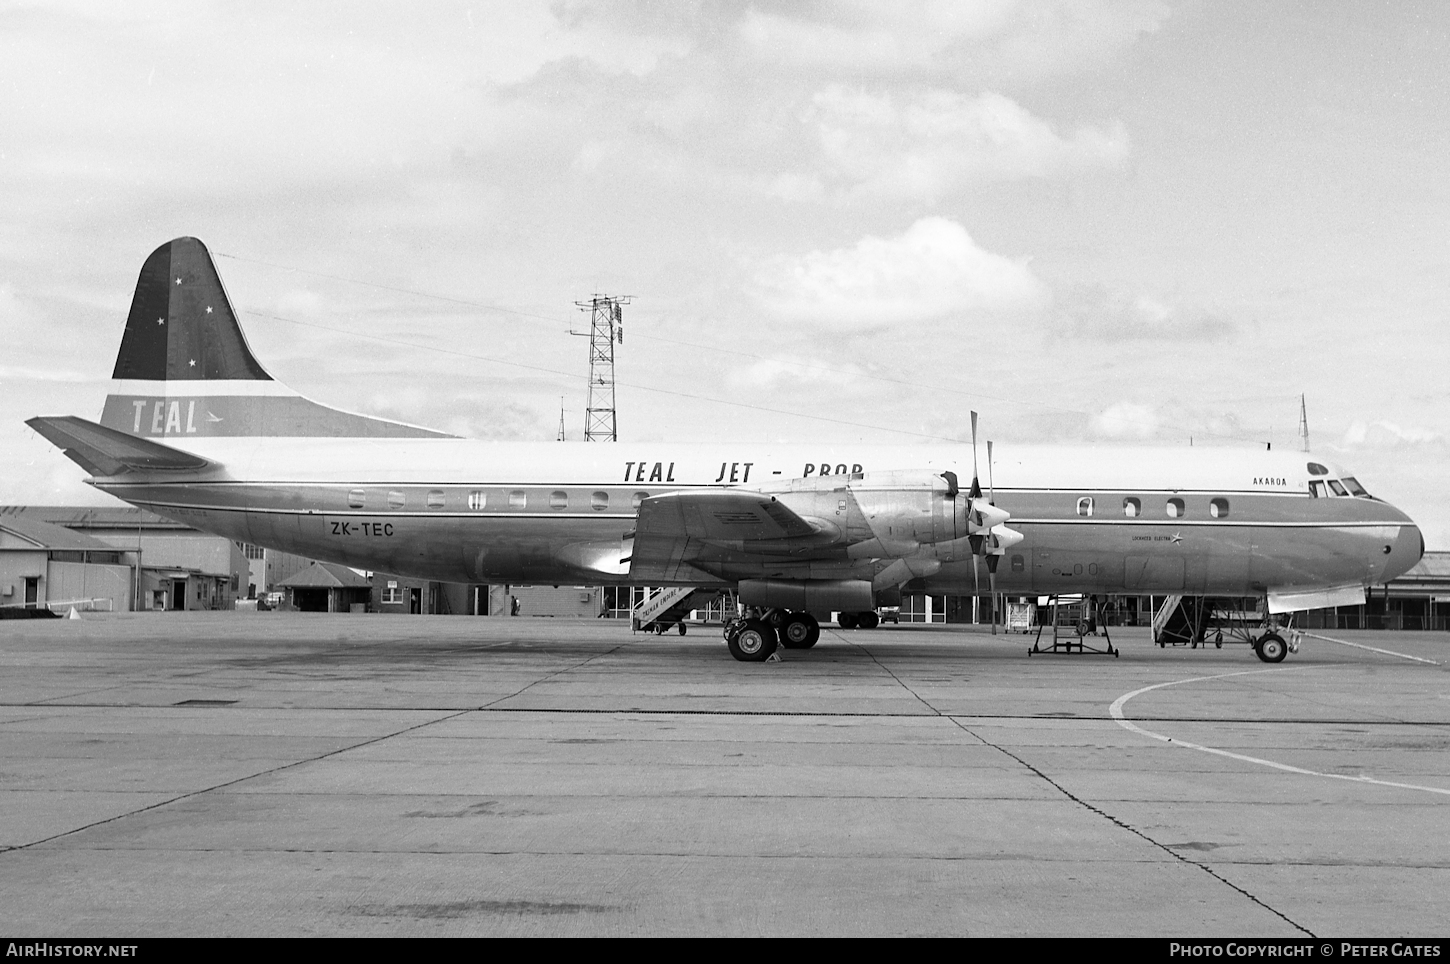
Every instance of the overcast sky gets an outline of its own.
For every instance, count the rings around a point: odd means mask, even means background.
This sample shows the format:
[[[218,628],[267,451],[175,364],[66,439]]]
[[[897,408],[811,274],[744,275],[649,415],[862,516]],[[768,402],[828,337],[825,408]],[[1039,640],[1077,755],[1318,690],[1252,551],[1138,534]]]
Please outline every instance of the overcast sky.
[[[1300,392],[1307,396],[1312,451],[1347,464],[1370,489],[1413,514],[1433,548],[1450,549],[1446,469],[1450,428],[1450,6],[1441,3],[1075,2],[795,3],[204,4],[9,3],[0,19],[0,503],[104,502],[70,462],[22,424],[32,414],[98,415],[141,261],[164,240],[194,234],[210,246],[254,348],[273,375],[318,401],[488,439],[554,439],[562,395],[570,438],[582,436],[588,342],[568,333],[588,324],[572,303],[595,292],[632,295],[618,364],[620,440],[965,440],[972,408],[998,446],[1051,441],[1296,447]]]

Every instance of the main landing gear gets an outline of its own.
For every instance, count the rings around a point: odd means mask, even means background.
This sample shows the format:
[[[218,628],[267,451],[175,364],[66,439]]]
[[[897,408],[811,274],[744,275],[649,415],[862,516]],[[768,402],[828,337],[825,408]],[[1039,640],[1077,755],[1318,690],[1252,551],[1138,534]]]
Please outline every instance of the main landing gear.
[[[859,613],[847,612],[840,612],[837,617],[837,622],[841,629],[876,629],[880,622],[880,616],[874,611],[867,610]]]
[[[725,626],[724,636],[731,655],[737,660],[749,662],[762,662],[770,659],[779,645],[789,649],[807,649],[815,645],[819,638],[820,628],[816,619],[809,613],[773,609],[762,613],[753,609],[749,616],[732,620]]]

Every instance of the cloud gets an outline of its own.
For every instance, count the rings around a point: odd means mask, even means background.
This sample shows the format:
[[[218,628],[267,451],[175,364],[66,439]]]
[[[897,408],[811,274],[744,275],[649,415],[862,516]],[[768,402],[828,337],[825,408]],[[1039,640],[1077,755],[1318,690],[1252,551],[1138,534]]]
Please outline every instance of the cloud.
[[[980,181],[1052,176],[1078,168],[1109,167],[1122,163],[1129,151],[1127,133],[1119,122],[1104,128],[1080,127],[1066,138],[1006,96],[990,92],[970,96],[948,90],[930,90],[907,95],[875,94],[834,85],[816,94],[806,120],[816,128],[825,167],[834,181],[851,191],[886,197],[907,197],[933,200],[965,184]]]
[[[969,4],[947,0],[909,0],[888,4],[859,0],[855,2],[802,6],[786,14],[752,9],[739,21],[738,36],[747,51],[763,62],[804,71],[886,76],[923,75],[951,76],[970,83],[984,75],[1011,73],[1039,76],[1067,73],[1106,61],[1147,33],[1155,32],[1171,11],[1160,0],[985,0]]]
[[[1348,450],[1367,449],[1395,449],[1442,448],[1446,446],[1446,438],[1442,433],[1418,427],[1405,427],[1388,421],[1378,420],[1371,422],[1356,420],[1347,429],[1340,443],[1343,448]]]
[[[1121,400],[1090,419],[1089,428],[1093,434],[1110,438],[1147,438],[1155,435],[1163,421],[1152,406]]]
[[[1171,306],[1153,295],[1115,290],[1099,284],[1078,284],[1059,294],[1053,314],[1052,327],[1059,336],[1112,342],[1132,340],[1215,341],[1230,338],[1239,330],[1232,322],[1201,311],[1188,311]]]
[[[101,380],[101,376],[94,372],[89,373],[9,365],[0,365],[0,382],[13,381],[63,382],[80,383],[96,383]]]
[[[1014,313],[1041,308],[1049,299],[1048,291],[1024,263],[981,249],[961,225],[939,216],[920,219],[903,234],[894,238],[865,237],[852,247],[826,251],[814,251],[800,257],[778,259],[760,271],[756,280],[760,300],[772,314],[784,320],[825,324],[835,328],[862,329],[891,324],[932,322],[951,315]]]
[[[790,388],[805,385],[818,385],[826,383],[838,383],[859,373],[859,366],[851,364],[807,364],[795,359],[766,358],[742,367],[732,367],[728,369],[725,380],[728,387],[734,391]]]

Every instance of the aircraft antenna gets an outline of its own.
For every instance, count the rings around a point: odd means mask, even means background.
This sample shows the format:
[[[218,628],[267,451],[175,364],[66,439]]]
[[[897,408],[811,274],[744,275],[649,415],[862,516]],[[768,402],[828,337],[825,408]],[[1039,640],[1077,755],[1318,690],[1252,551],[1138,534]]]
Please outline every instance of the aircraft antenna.
[[[573,335],[585,335],[590,338],[589,361],[589,380],[584,437],[586,441],[617,441],[614,364],[615,360],[615,345],[623,342],[622,306],[630,302],[633,296],[610,296],[596,293],[587,301],[574,302],[579,308],[590,312],[590,330],[586,332],[569,331]]]
[[[565,441],[565,419],[564,396],[561,396],[559,425],[557,437],[557,441],[561,442]]]
[[[1301,392],[1301,407],[1299,423],[1299,433],[1302,451],[1309,452],[1309,435],[1307,421],[1307,412],[1305,395]]]

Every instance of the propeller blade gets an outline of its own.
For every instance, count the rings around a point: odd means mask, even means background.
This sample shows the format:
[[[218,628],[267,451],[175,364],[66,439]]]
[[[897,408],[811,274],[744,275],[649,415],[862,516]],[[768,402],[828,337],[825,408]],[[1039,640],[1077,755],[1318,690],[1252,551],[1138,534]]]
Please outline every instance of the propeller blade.
[[[981,497],[981,491],[979,483],[979,476],[977,454],[977,433],[978,413],[974,411],[970,412],[971,419],[971,427],[973,454],[973,478],[969,498],[975,499]]]
[[[973,566],[975,590],[976,597],[980,598],[980,573],[979,560],[980,556],[974,553],[973,556]]]
[[[989,439],[986,444],[988,456],[989,480],[989,501],[995,505],[994,485],[993,478],[993,442]]]
[[[989,579],[989,584],[991,593],[992,607],[991,635],[996,635],[996,624],[998,608],[998,595],[996,585],[996,566],[992,562],[1000,557],[994,555],[988,557]]]

